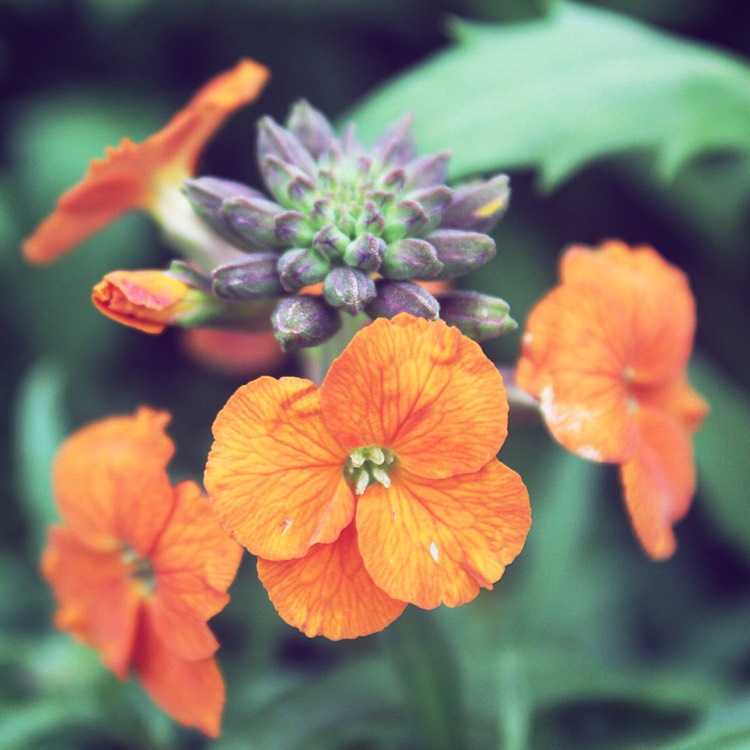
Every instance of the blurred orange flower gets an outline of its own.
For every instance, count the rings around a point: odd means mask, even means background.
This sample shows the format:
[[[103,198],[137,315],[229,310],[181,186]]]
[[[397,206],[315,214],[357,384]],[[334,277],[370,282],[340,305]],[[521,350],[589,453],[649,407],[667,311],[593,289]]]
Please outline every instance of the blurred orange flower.
[[[686,369],[692,347],[696,318],[694,301],[686,276],[649,247],[630,247],[618,241],[608,241],[599,248],[571,247],[561,259],[561,282],[530,312],[516,378],[521,388],[539,399],[541,411],[552,436],[570,451],[590,460],[618,463],[628,512],[637,537],[648,554],[655,559],[671,557],[676,547],[672,526],[687,513],[696,483],[691,438],[707,412],[706,402],[688,385]]]
[[[530,523],[529,497],[520,477],[495,458],[506,437],[508,404],[501,376],[476,344],[454,328],[401,314],[391,320],[379,319],[358,333],[330,369],[321,387],[300,378],[260,378],[238,389],[217,417],[204,480],[217,517],[223,528],[258,557],[258,573],[281,617],[310,636],[323,635],[331,639],[350,638],[379,631],[399,616],[408,602],[424,608],[461,605],[475,598],[481,587],[491,588],[522,548]]]
[[[184,109],[180,110],[163,128],[138,145],[126,138],[116,147],[107,149],[103,160],[92,161],[84,178],[61,196],[54,210],[24,243],[24,253],[28,260],[40,263],[52,261],[75,245],[129,211],[137,209],[147,210],[168,224],[170,207],[184,179],[193,176],[197,160],[209,140],[233,111],[257,97],[268,78],[268,69],[246,58],[232,68],[213,78],[198,91]]]
[[[42,570],[59,601],[54,624],[99,651],[104,664],[123,680],[132,667],[155,702],[179,723],[197,728],[212,737],[218,736],[224,699],[224,684],[213,655],[219,645],[205,622],[224,607],[229,598],[226,592],[235,575],[242,549],[224,535],[215,520],[209,503],[196,484],[187,480],[171,487],[165,468],[175,450],[164,429],[170,415],[143,407],[133,416],[111,417],[86,426],[65,441],[56,458],[53,471],[54,490],[63,525],[53,527],[42,560]]]

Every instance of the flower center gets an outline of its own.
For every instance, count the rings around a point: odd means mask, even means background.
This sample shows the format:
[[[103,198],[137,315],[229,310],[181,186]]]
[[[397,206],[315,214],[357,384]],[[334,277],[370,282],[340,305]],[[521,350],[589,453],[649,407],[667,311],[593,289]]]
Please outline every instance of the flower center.
[[[388,488],[391,483],[390,472],[396,464],[396,455],[388,449],[377,446],[367,446],[356,449],[350,453],[344,468],[344,476],[352,487],[356,495],[362,495],[369,486],[377,482]]]
[[[156,578],[155,573],[150,561],[147,557],[141,557],[129,544],[124,544],[121,555],[122,561],[126,568],[126,573],[128,577],[136,582],[145,594],[151,594],[156,588]]]

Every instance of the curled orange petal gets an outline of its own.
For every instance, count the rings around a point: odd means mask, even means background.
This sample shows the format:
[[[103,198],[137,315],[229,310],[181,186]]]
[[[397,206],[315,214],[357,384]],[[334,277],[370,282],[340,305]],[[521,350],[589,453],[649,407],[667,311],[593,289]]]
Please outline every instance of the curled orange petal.
[[[476,343],[441,321],[431,322],[402,313],[391,320],[380,318],[358,333],[340,357],[333,362],[321,389],[321,404],[326,424],[347,451],[370,445],[388,448],[395,452],[404,468],[426,477],[444,477],[477,470],[496,455],[507,435],[507,400],[501,376]]]
[[[213,426],[214,441],[208,459],[204,481],[213,503],[214,512],[225,531],[259,557],[275,561],[303,556],[313,544],[333,542],[350,522],[354,511],[354,497],[344,479],[343,470],[347,455],[325,425],[320,412],[320,393],[313,383],[301,379],[260,377],[237,390],[218,415]]]
[[[354,523],[350,524],[333,544],[319,544],[312,547],[306,556],[295,560],[279,561],[258,560],[258,574],[280,616],[289,624],[311,637],[321,635],[333,640],[358,637],[380,631],[397,618],[404,610],[406,603],[394,599],[378,588],[365,568],[357,546],[357,535]]]
[[[454,607],[474,599],[482,586],[490,589],[522,548],[531,523],[528,493],[520,477],[494,458],[478,472],[441,479],[427,479],[403,470],[394,472],[391,486],[387,488],[377,484],[368,488],[358,502],[356,520],[359,536],[359,547],[367,569],[376,584],[392,597],[426,608],[433,608],[441,604]]]
[[[28,260],[39,263],[52,261],[83,240],[124,214],[135,209],[151,210],[164,186],[178,186],[183,179],[192,176],[197,161],[205,145],[234,110],[256,98],[268,78],[268,70],[252,60],[241,60],[235,67],[213,78],[198,91],[184,109],[180,110],[163,128],[139,145],[125,138],[118,147],[106,149],[104,159],[92,161],[84,178],[60,197],[54,210],[24,242],[23,251]]]
[[[133,658],[134,667],[144,687],[155,703],[182,725],[197,728],[209,737],[218,737],[220,733],[221,716],[225,699],[224,683],[214,657],[192,660],[181,658],[161,639],[151,613],[144,609],[139,627],[139,637]]]

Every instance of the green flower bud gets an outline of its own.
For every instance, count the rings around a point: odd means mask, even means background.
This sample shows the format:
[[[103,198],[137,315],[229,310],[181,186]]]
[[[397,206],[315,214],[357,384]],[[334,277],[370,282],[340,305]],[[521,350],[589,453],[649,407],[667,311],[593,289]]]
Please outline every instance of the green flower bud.
[[[435,247],[425,240],[416,238],[404,238],[388,244],[379,271],[384,278],[399,280],[436,278],[443,269],[443,264],[439,261]]]
[[[310,220],[300,212],[289,210],[276,215],[274,219],[274,237],[279,246],[284,247],[300,247],[308,245],[313,240],[314,232]]]
[[[259,253],[252,253],[242,260],[224,264],[212,270],[212,290],[215,295],[223,299],[249,299],[276,296],[283,292],[279,279],[277,268],[279,257],[276,253]]]
[[[450,229],[440,229],[431,233],[426,239],[435,247],[438,259],[443,263],[443,269],[436,278],[443,279],[451,279],[480,267],[493,258],[496,252],[495,242],[487,234]]]
[[[401,166],[414,158],[416,147],[412,131],[413,115],[407,115],[398,122],[388,127],[382,136],[376,140],[370,152],[377,161],[381,167],[396,166]]]
[[[342,257],[350,242],[349,236],[340,231],[333,223],[328,222],[314,235],[311,246],[325,258],[330,259]]]
[[[307,248],[295,248],[284,252],[278,260],[277,269],[280,282],[283,288],[289,292],[295,292],[305,286],[323,281],[331,269],[330,263],[315,250]]]
[[[434,229],[440,224],[446,209],[451,202],[453,193],[450,189],[441,185],[415,191],[409,194],[409,200],[415,201],[424,211],[428,220],[426,225],[419,230],[422,234],[426,234]]]
[[[440,311],[440,316],[447,324],[455,326],[468,337],[478,342],[482,342],[511,331],[517,328],[517,324],[509,315],[509,305],[503,299],[471,291],[453,291],[439,295]]]
[[[389,242],[409,236],[419,236],[429,224],[429,217],[422,207],[416,201],[404,200],[396,204],[386,212],[386,224],[383,234],[385,240]]]
[[[359,233],[365,232],[379,236],[381,235],[385,226],[385,219],[383,213],[375,202],[371,200],[367,200],[364,205],[364,209],[357,221],[354,229]]]
[[[345,266],[341,266],[332,269],[325,278],[323,290],[325,299],[333,308],[343,308],[352,315],[357,315],[375,296],[376,291],[374,282],[368,274],[358,269]]]
[[[440,306],[436,299],[420,285],[409,281],[398,281],[382,279],[376,282],[376,297],[365,307],[365,311],[371,318],[384,317],[389,319],[402,312],[430,320],[436,320],[439,314]]]
[[[339,313],[324,302],[321,298],[308,295],[298,295],[280,300],[270,317],[275,337],[285,353],[303,347],[316,346],[331,337],[341,326],[341,319]]]
[[[310,198],[315,191],[315,184],[307,174],[295,166],[280,160],[274,156],[268,156],[261,162],[261,170],[264,180],[270,191],[279,203],[286,208],[299,208],[301,197]],[[305,209],[311,207],[312,201],[310,206],[304,205]]]

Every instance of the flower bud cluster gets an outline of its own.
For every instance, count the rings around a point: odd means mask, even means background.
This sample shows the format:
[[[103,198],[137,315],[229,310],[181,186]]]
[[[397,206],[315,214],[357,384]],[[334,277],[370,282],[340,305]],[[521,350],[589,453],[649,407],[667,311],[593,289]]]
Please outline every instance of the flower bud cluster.
[[[184,190],[196,213],[222,237],[246,254],[211,271],[210,291],[219,298],[234,301],[281,297],[271,321],[283,349],[317,345],[332,335],[341,325],[340,313],[391,317],[403,311],[426,319],[453,318],[466,334],[484,340],[514,327],[504,302],[484,295],[463,296],[454,292],[442,303],[415,281],[452,279],[482,266],[496,254],[495,242],[488,235],[506,211],[510,192],[505,174],[454,189],[445,186],[449,154],[417,157],[409,117],[390,127],[369,151],[364,149],[355,138],[352,125],[338,138],[327,118],[303,100],[294,106],[284,128],[267,116],[259,122],[257,157],[269,196],[236,182],[206,176],[186,181]]]

